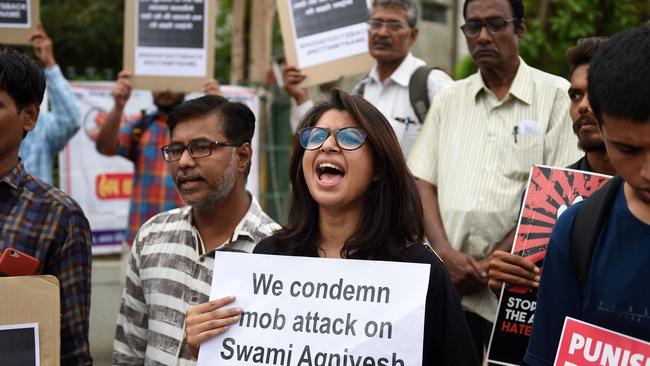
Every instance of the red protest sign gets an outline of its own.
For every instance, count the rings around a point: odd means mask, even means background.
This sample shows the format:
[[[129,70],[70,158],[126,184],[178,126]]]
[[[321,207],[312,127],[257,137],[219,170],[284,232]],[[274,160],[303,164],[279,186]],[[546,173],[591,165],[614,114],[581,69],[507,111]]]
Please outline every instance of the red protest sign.
[[[524,257],[543,270],[543,262],[550,238],[552,229],[558,217],[572,205],[587,198],[607,182],[610,177],[594,173],[535,165],[532,169],[511,253]],[[537,289],[505,284],[501,293],[497,315],[488,349],[488,363],[513,366],[521,365],[529,342],[536,307]]]
[[[643,366],[650,365],[650,343],[577,320],[566,316],[554,366],[582,366],[597,365],[620,366]]]

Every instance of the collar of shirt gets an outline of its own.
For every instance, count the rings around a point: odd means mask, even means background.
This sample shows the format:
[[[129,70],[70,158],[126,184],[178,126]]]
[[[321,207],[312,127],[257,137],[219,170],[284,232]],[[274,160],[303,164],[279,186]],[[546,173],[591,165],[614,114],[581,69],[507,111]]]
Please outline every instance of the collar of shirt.
[[[530,67],[525,63],[523,59],[519,56],[520,63],[516,74],[509,91],[509,94],[523,102],[530,105],[532,102],[532,88],[529,86],[532,80]],[[471,89],[471,93],[477,98],[480,92],[491,93],[490,89],[486,86],[480,72],[480,71],[471,76],[470,75]]]
[[[393,72],[387,80],[391,80],[397,84],[404,87],[408,87],[409,81],[411,76],[416,68],[420,66],[417,59],[409,52],[398,68]],[[377,64],[375,63],[368,76],[370,81],[373,82],[380,83],[377,68]]]
[[[15,167],[2,177],[0,181],[6,184],[14,190],[18,190],[22,184],[24,180],[26,172],[23,166],[22,159],[21,161],[19,157],[19,160]]]
[[[226,244],[238,241],[241,239],[245,240],[254,241],[256,236],[251,233],[250,229],[255,227],[260,220],[260,217],[263,216],[263,212],[255,196],[248,192],[247,193],[251,201],[248,210],[242,219],[237,225],[228,241],[225,242],[214,250],[224,249],[223,248]],[[191,206],[186,206],[183,210],[183,214],[192,227],[192,230],[199,244],[196,249],[199,256],[204,256],[209,254],[206,249],[203,241],[196,227],[193,222]]]
[[[567,168],[587,172],[593,172],[593,171],[589,164],[586,153],[584,156],[574,163],[568,166],[567,167]]]

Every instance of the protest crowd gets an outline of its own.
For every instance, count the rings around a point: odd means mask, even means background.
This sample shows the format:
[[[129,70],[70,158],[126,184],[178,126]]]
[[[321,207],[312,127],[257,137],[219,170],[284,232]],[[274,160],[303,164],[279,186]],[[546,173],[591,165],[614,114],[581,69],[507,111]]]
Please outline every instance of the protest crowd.
[[[292,147],[286,173],[291,189],[286,221],[265,213],[257,187],[259,114],[217,81],[214,74],[173,76],[172,65],[146,69],[147,52],[160,52],[159,57],[199,57],[147,28],[114,82],[104,89],[109,102],[88,142],[98,157],[61,153],[79,135],[89,134],[79,97],[64,76],[46,25],[36,24],[27,41],[33,57],[12,46],[0,44],[0,297],[10,298],[5,282],[18,276],[52,275],[57,279],[56,334],[33,338],[30,350],[11,340],[18,323],[38,323],[12,320],[14,310],[0,301],[0,365],[34,365],[51,350],[38,345],[54,340],[56,365],[93,365],[90,336],[91,274],[99,232],[82,199],[70,191],[71,183],[88,179],[83,172],[64,177],[59,156],[90,161],[88,166],[118,159],[132,163],[128,194],[128,212],[119,234],[123,289],[114,323],[112,365],[516,365],[650,365],[650,22],[617,33],[580,38],[566,52],[568,79],[528,65],[519,48],[529,27],[523,0],[463,0],[460,28],[477,72],[458,80],[413,54],[416,39],[437,40],[417,27],[421,9],[416,0],[383,0],[330,2],[347,16],[336,18],[322,9],[322,21],[297,17],[312,1],[277,1],[293,9],[293,47],[324,32],[324,24],[354,18],[361,26],[368,67],[354,88],[332,87],[324,97],[312,95],[318,61],[301,54],[286,58],[276,80],[293,102]],[[140,91],[149,89],[153,107],[132,112]],[[203,44],[189,21],[176,29],[188,35],[184,42]],[[588,327],[571,334],[572,319]],[[334,58],[326,65],[334,70],[344,62]],[[35,305],[27,290],[22,301]],[[120,177],[118,167],[107,176]],[[96,208],[112,214],[109,206]],[[158,21],[159,32],[168,28]]]

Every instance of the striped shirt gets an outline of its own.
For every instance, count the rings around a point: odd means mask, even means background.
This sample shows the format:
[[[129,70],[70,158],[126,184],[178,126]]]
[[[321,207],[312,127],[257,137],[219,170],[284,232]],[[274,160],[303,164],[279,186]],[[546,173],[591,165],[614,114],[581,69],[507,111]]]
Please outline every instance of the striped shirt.
[[[27,134],[20,147],[19,155],[23,160],[25,169],[31,174],[46,183],[53,184],[53,160],[80,128],[80,113],[77,100],[68,83],[61,72],[60,67],[56,65],[45,71],[47,91],[51,108],[50,112],[41,110],[35,128]]]
[[[125,288],[123,292],[113,349],[113,365],[194,365],[195,361],[184,341],[185,313],[189,307],[209,301],[214,262],[213,251],[207,253],[197,228],[192,224],[191,207],[183,207],[157,215],[142,226],[136,237],[129,260]],[[236,227],[230,240],[216,250],[251,252],[259,241],[271,235],[279,226],[263,212],[254,196],[248,211]]]
[[[132,244],[138,229],[148,220],[155,215],[184,205],[176,188],[167,164],[162,157],[160,148],[170,143],[170,135],[165,119],[157,118],[142,134],[137,143],[133,144],[133,129],[139,120],[126,121],[121,127],[118,138],[119,142],[117,154],[130,159],[134,159],[134,171],[132,192],[130,201],[128,225],[126,235],[127,243]],[[136,146],[137,152],[129,151]]]
[[[25,171],[21,161],[13,169],[0,179],[0,249],[14,248],[40,260],[39,275],[54,275],[59,281],[60,288],[61,332],[61,365],[91,365],[92,361],[89,354],[88,339],[91,281],[91,233],[89,224],[81,209],[75,201],[59,190],[38,180]]]
[[[530,67],[520,59],[520,65],[507,96],[499,101],[484,83],[479,72],[455,83],[441,91],[428,113],[423,129],[408,160],[408,165],[415,176],[436,186],[441,215],[446,234],[453,248],[479,259],[486,258],[515,225],[521,198],[531,167],[535,164],[541,164],[564,167],[577,159],[580,155],[569,114],[568,81]],[[463,297],[462,302],[466,309],[494,322],[496,311],[496,298],[486,286],[482,291]]]

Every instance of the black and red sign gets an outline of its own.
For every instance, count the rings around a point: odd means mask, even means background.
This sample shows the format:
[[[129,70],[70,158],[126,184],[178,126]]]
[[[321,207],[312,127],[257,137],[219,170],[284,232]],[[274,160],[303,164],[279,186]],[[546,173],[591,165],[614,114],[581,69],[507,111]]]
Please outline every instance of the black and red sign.
[[[543,271],[543,262],[553,226],[560,215],[570,206],[588,197],[609,180],[609,176],[575,170],[540,166],[534,166],[531,171],[512,251],[513,253],[527,258]],[[532,329],[538,289],[505,284],[501,292],[497,316],[488,350],[488,363],[495,365],[521,365]]]

